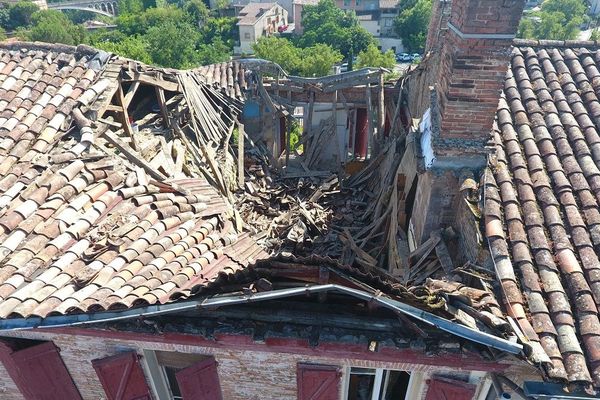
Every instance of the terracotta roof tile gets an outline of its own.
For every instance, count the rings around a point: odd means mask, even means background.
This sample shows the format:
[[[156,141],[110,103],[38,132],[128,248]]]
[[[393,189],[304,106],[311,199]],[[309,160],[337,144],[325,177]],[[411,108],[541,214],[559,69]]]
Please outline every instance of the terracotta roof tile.
[[[496,263],[502,266],[506,299],[523,307],[534,332],[524,329],[531,340],[539,344],[550,358],[552,365],[546,365],[548,377],[600,388],[600,323],[599,316],[600,294],[600,214],[598,205],[600,201],[600,102],[596,94],[600,88],[599,53],[594,49],[559,47],[540,42],[537,47],[517,47],[513,50],[511,67],[508,72],[493,134],[497,150],[491,166],[493,174],[486,175],[486,216],[495,229],[486,231]],[[499,217],[503,223],[501,227],[495,226]]]
[[[89,61],[96,55],[91,50],[61,46],[18,43],[0,46],[0,318],[56,315],[69,312],[89,312],[173,301],[193,295],[189,288],[207,284],[206,271],[214,275],[232,272],[268,255],[249,237],[235,235],[232,225],[222,214],[227,210],[227,202],[202,178],[188,178],[154,184],[138,185],[136,175],[121,172],[110,163],[86,163],[69,148],[75,141],[59,142],[71,120],[73,108],[92,104],[110,86],[111,80],[90,67]],[[245,76],[239,65],[230,63],[206,68],[219,76],[209,84],[227,84],[226,92],[239,99]],[[183,188],[185,194],[179,194],[176,188]]]

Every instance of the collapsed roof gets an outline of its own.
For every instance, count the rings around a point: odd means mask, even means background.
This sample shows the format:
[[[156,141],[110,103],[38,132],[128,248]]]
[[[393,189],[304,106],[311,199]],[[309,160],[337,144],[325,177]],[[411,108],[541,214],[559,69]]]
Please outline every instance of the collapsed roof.
[[[89,48],[13,43],[0,48],[1,176],[0,244],[2,264],[0,275],[0,314],[2,318],[39,316],[103,310],[169,302],[174,297],[187,297],[222,273],[231,273],[266,255],[247,234],[238,232],[225,214],[230,207],[226,199],[199,174],[188,173],[195,169],[185,155],[185,137],[164,139],[148,138],[141,144],[123,132],[131,128],[127,119],[117,122],[105,112],[116,109],[122,118],[123,106],[110,104],[115,93],[123,100],[120,83],[121,69],[133,67],[132,87],[155,82],[160,93],[170,89],[167,102],[182,105],[174,72],[160,71],[172,79],[158,80],[152,70]],[[169,149],[181,156],[172,169],[153,167],[153,159],[165,160]],[[99,115],[94,127],[80,111]],[[145,148],[144,144],[156,142],[160,151]],[[216,95],[218,91],[205,84],[204,89]]]

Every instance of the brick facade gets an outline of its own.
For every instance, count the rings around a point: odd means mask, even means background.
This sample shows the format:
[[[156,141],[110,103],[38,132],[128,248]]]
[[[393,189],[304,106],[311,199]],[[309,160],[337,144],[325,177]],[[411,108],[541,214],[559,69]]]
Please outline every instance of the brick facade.
[[[372,361],[351,357],[335,357],[323,355],[311,355],[246,349],[233,345],[225,347],[211,347],[160,341],[145,341],[89,336],[77,334],[53,333],[34,331],[23,331],[2,334],[8,336],[40,340],[52,340],[60,349],[62,358],[84,400],[95,400],[104,399],[105,395],[95,371],[92,367],[91,360],[110,356],[120,352],[133,350],[140,354],[145,350],[154,350],[213,355],[218,363],[218,371],[224,399],[229,400],[293,400],[297,395],[296,366],[298,362],[304,362],[347,367],[382,368],[418,372],[423,372],[424,384],[419,392],[423,399],[427,391],[426,378],[436,374],[447,375],[469,373],[468,369],[464,369],[459,366],[440,366],[402,362],[390,362]],[[21,395],[0,363],[0,398],[8,400],[22,399]],[[506,365],[507,371],[515,370],[533,373],[522,364]],[[478,383],[480,377],[484,376],[483,372],[472,376],[479,377],[471,383]]]

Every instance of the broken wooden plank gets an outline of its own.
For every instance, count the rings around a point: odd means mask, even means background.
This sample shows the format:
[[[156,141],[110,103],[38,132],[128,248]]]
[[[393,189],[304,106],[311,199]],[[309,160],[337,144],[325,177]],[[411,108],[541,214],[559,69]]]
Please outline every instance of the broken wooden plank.
[[[120,112],[121,114],[123,111],[123,107],[119,105],[116,105],[110,104],[105,107],[106,111]]]
[[[451,273],[454,267],[453,262],[447,247],[443,239],[441,237],[440,240],[436,246],[435,249],[436,254],[444,271],[449,274]]]
[[[373,158],[374,142],[377,140],[374,136],[373,113],[372,107],[371,94],[371,90],[370,83],[367,83],[365,87],[366,87],[366,109],[367,113],[368,133],[368,149],[367,154],[368,158]]]
[[[385,118],[385,101],[384,78],[384,74],[381,72],[379,84],[378,107],[378,129],[377,140],[375,144],[376,149],[375,150],[376,154],[379,150],[380,142],[384,140]]]
[[[120,113],[122,121],[121,121],[123,128],[125,132],[132,140],[132,147],[134,151],[138,149],[137,143],[133,129],[130,123],[130,119],[127,108],[125,106],[125,102],[123,90],[121,84],[119,84],[116,94],[117,100],[119,104],[122,108],[122,112]]]
[[[124,98],[124,102],[123,106],[128,108],[136,92],[140,85],[140,81],[136,81],[131,84]]]
[[[238,158],[237,167],[238,183],[238,187],[243,188],[244,186],[245,173],[244,170],[244,142],[245,132],[243,124],[239,123],[238,126]]]
[[[159,107],[163,118],[163,124],[165,127],[169,127],[170,123],[168,111],[166,106],[165,103],[166,102],[165,97],[164,90],[160,87],[156,86],[155,89]]]
[[[178,83],[160,79],[153,77],[143,73],[135,72],[132,79],[124,79],[123,82],[142,83],[160,87],[165,90],[172,92],[176,92],[180,91],[180,87]]]
[[[141,168],[149,175],[153,178],[159,181],[163,181],[167,178],[163,174],[153,168],[138,153],[125,143],[112,132],[107,130],[100,136],[103,138],[122,152],[127,158],[129,160],[137,166]]]

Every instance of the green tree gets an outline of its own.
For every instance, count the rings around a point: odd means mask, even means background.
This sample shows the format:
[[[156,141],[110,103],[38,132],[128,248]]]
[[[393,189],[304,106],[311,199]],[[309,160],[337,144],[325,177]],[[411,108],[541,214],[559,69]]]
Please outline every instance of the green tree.
[[[184,21],[177,23],[172,21],[168,21],[150,28],[145,36],[148,44],[148,50],[154,64],[165,67],[182,68],[189,68],[199,65],[198,55],[196,51],[196,44],[200,38],[196,29],[189,23]]]
[[[300,67],[298,74],[302,76],[317,76],[315,77],[324,76],[330,74],[332,69],[333,65],[342,61],[343,57],[341,53],[330,46],[325,44],[315,44],[317,45],[300,49]]]
[[[4,41],[7,38],[5,30],[1,27],[0,28],[0,41]]]
[[[373,67],[381,67],[391,69],[396,65],[395,55],[393,51],[389,49],[386,53],[380,51],[375,45],[369,45],[367,49],[357,55],[356,68]]]
[[[106,41],[100,41],[95,44],[96,47],[103,50],[114,53],[121,56],[140,61],[147,64],[151,64],[153,61],[147,49],[147,44],[143,38],[139,36],[125,36],[124,38],[116,42]]]
[[[334,64],[340,62],[343,57],[339,52],[328,45],[320,43],[313,46],[302,48],[298,47],[285,38],[271,37],[263,37],[252,47],[257,57],[277,63],[287,72],[292,75],[311,76],[321,76],[329,74]]]
[[[118,9],[120,14],[136,14],[141,13],[144,9],[144,4],[142,0],[119,0]]]
[[[117,26],[120,31],[127,35],[145,34],[150,28],[158,26],[168,22],[175,24],[182,23],[192,23],[192,17],[181,9],[173,5],[168,5],[164,7],[150,8],[144,11],[135,13],[126,13],[120,14],[117,18]]]
[[[545,0],[542,4],[541,11],[551,13],[559,12],[563,14],[569,20],[582,17],[586,14],[587,8],[584,0]]]
[[[204,43],[211,43],[219,40],[226,44],[228,47],[232,48],[239,37],[239,29],[237,24],[238,20],[234,17],[218,17],[214,18],[209,18],[206,22],[201,30],[201,33]]]
[[[5,3],[0,3],[0,27],[4,29],[6,29],[9,27],[10,17],[9,5]]]
[[[278,64],[287,72],[291,74],[297,74],[300,69],[301,60],[300,57],[299,49],[286,39],[273,36],[268,37],[262,37],[252,46],[256,57],[271,61]]]
[[[16,3],[9,6],[9,19],[7,29],[12,30],[21,27],[25,27],[30,25],[32,21],[32,16],[35,12],[39,10],[39,7],[35,4],[29,1],[20,1]]]
[[[583,0],[547,0],[542,3],[540,11],[526,14],[522,19],[518,31],[518,36],[524,38],[561,40],[576,39],[580,32],[580,26],[585,22],[587,6]]]
[[[225,10],[229,8],[231,5],[232,1],[230,0],[217,0],[215,1],[216,5],[214,11],[215,11],[217,16],[221,17],[224,16]]]
[[[597,27],[596,29],[593,30],[591,36],[590,35],[590,40],[595,41],[600,41],[600,32]]]
[[[395,29],[397,33],[402,39],[404,47],[409,51],[424,51],[431,14],[432,4],[431,0],[417,0],[412,7],[406,8],[399,13],[394,22]]]
[[[199,65],[205,65],[229,61],[231,52],[231,47],[227,46],[221,39],[217,38],[215,41],[209,44],[200,44],[197,54],[198,60]]]
[[[82,43],[85,37],[85,29],[80,25],[73,24],[64,14],[59,11],[53,10],[42,10],[34,13],[31,18],[32,26],[27,35],[28,39],[34,41],[42,41],[52,43],[60,43],[72,45],[76,45]]]
[[[360,25],[358,19],[354,13],[350,11],[345,11],[337,7],[334,0],[320,0],[318,4],[305,6],[303,10],[303,17],[302,22],[304,29],[304,33],[298,40],[298,44],[303,47],[309,47],[320,43],[329,45],[332,48],[340,52],[346,59],[351,60],[353,56],[366,49],[369,44],[374,44],[375,40],[373,36]]]
[[[190,15],[198,27],[202,27],[208,19],[210,13],[208,8],[202,0],[185,0],[181,5],[182,9],[189,15]]]

